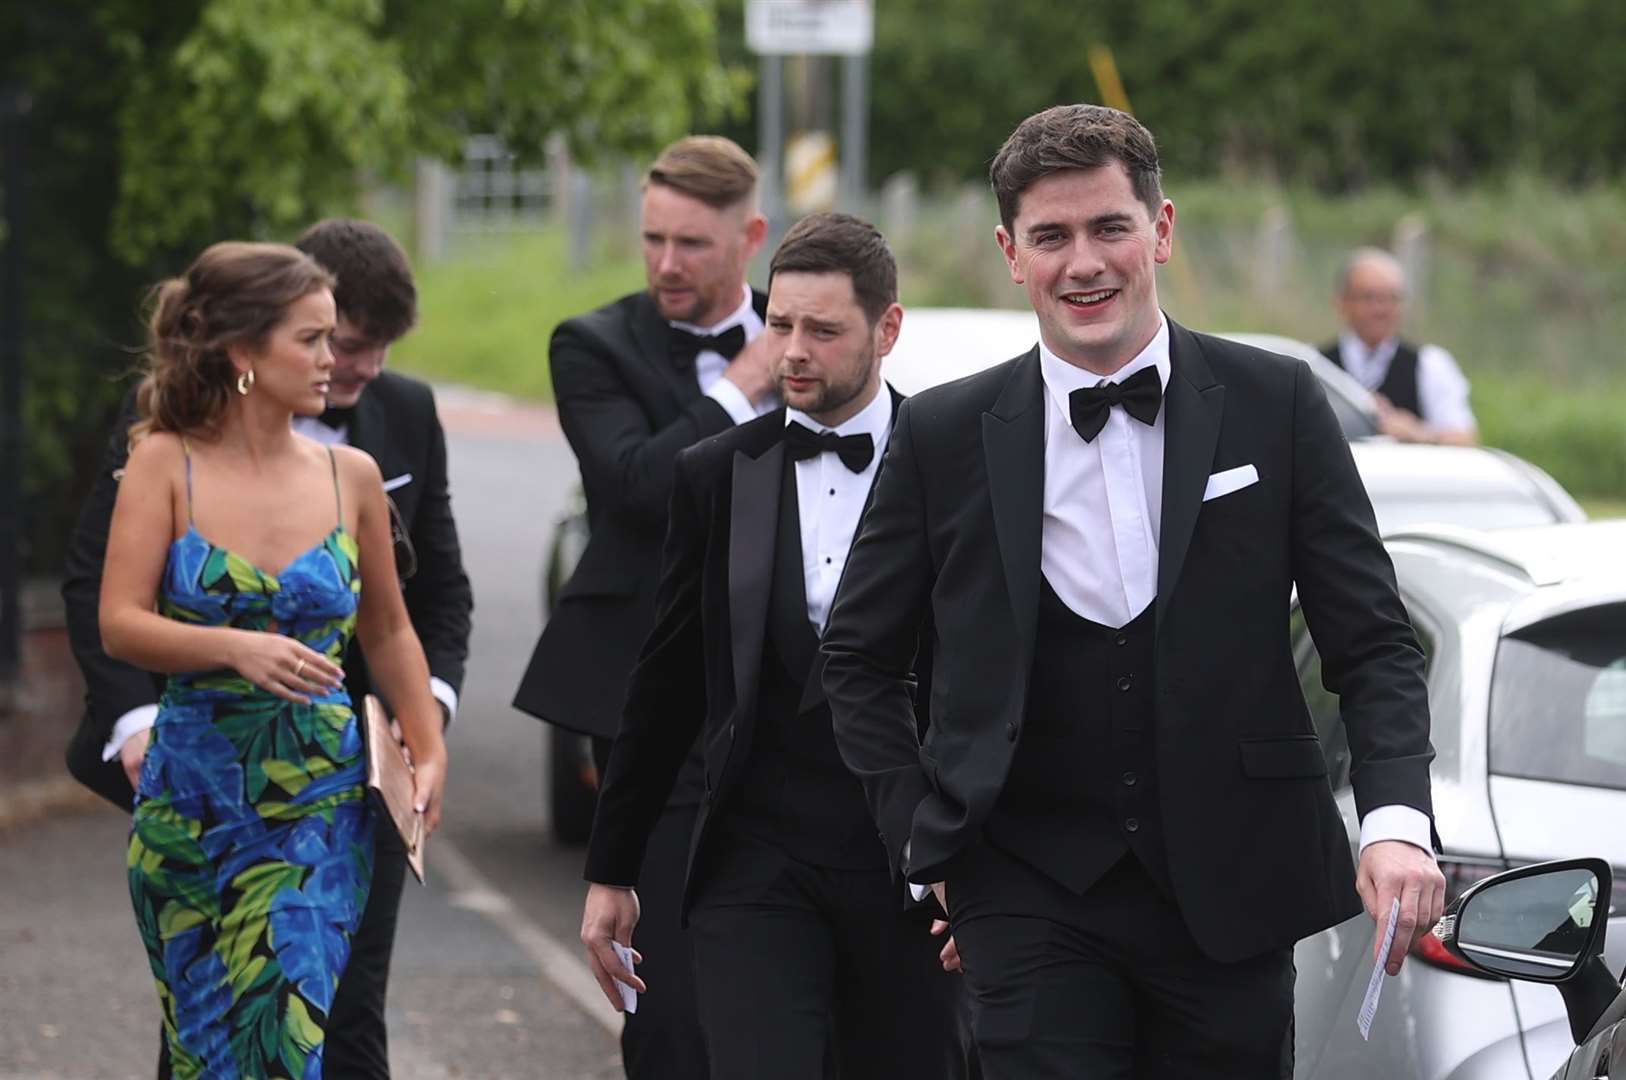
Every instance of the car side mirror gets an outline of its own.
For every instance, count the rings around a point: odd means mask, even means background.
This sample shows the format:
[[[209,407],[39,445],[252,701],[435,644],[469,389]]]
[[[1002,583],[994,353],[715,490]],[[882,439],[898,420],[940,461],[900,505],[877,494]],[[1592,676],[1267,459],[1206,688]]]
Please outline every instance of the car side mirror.
[[[1517,980],[1557,984],[1564,998],[1574,1040],[1580,1044],[1619,990],[1602,959],[1612,886],[1611,867],[1602,860],[1585,858],[1555,861],[1523,867],[1495,875],[1471,886],[1453,903],[1434,931],[1449,951],[1480,970]]]
[[[1600,954],[1612,884],[1609,866],[1600,860],[1582,859],[1538,864],[1493,876],[1466,890],[1443,921],[1441,936],[1448,949],[1471,964],[1489,973],[1529,981],[1559,983],[1575,977],[1586,958]]]

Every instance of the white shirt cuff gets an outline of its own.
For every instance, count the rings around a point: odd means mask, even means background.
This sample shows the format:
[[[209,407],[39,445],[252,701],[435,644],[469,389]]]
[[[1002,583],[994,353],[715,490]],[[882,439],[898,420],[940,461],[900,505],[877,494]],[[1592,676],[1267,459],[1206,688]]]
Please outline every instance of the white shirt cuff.
[[[108,741],[102,750],[102,762],[108,762],[118,757],[123,744],[133,735],[149,729],[154,726],[159,709],[157,703],[137,707],[125,713],[116,721]]]
[[[744,424],[756,418],[757,413],[752,403],[743,391],[731,381],[726,378],[719,378],[704,392],[706,396],[717,402],[730,416],[735,424]]]
[[[1360,847],[1361,854],[1371,843],[1396,840],[1409,843],[1434,856],[1431,824],[1428,816],[1415,808],[1400,804],[1392,804],[1374,808],[1361,820]]]
[[[447,712],[447,729],[454,722],[457,714],[458,694],[455,689],[443,680],[437,677],[431,676],[430,683],[430,690],[435,699],[443,705]]]

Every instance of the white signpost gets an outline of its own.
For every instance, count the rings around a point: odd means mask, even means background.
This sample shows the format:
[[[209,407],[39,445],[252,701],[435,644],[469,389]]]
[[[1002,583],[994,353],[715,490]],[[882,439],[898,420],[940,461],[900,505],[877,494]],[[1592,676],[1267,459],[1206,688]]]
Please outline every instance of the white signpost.
[[[862,196],[867,142],[867,57],[872,48],[874,33],[874,0],[746,0],[746,32],[748,48],[762,57],[759,102],[759,163],[763,169],[763,198],[776,233],[782,226],[779,219],[784,196],[781,179],[785,175],[784,102],[783,56],[831,55],[844,57],[842,140],[839,148],[842,201],[855,210]],[[814,189],[823,185],[821,178],[812,179]]]
[[[871,0],[748,0],[746,12],[747,46],[758,55],[833,55],[856,56],[869,54],[873,40],[874,11]]]

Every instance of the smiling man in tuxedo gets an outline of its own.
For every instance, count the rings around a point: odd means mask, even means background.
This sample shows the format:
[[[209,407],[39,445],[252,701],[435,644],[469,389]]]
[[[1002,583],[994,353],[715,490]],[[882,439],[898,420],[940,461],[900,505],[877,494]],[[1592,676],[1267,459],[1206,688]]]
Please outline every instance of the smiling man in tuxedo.
[[[1440,914],[1444,882],[1431,856],[1430,749],[1423,663],[1361,482],[1318,382],[1302,363],[1186,330],[1159,311],[1155,271],[1173,249],[1174,205],[1162,196],[1154,140],[1132,116],[1096,105],[1057,106],[1023,121],[992,163],[1000,250],[1040,319],[1041,343],[1024,356],[909,399],[900,410],[870,512],[852,552],[823,644],[826,689],[842,756],[865,783],[893,864],[914,884],[933,888],[950,913],[973,1004],[973,1027],[985,1074],[992,1078],[1292,1076],[1293,942],[1362,910],[1385,922],[1396,900],[1401,914],[1388,970]],[[1286,616],[1295,584],[1347,724],[1363,836],[1357,872],[1293,669]],[[910,673],[918,627],[929,617],[935,629],[930,727],[921,743]]]
[[[560,423],[581,470],[590,534],[580,561],[559,595],[514,698],[514,706],[549,723],[592,736],[600,773],[620,720],[629,674],[654,618],[656,585],[676,454],[699,440],[753,420],[777,405],[762,332],[766,297],[746,284],[747,267],[764,242],[768,225],[757,206],[757,166],[736,143],[718,136],[689,136],[664,149],[646,173],[639,220],[647,288],[561,323],[550,340],[549,361]],[[650,955],[649,973],[656,988],[627,1021],[621,1039],[626,1075],[633,1080],[704,1080],[708,1072],[695,1009],[688,941],[677,916],[689,840],[703,792],[697,758],[678,780],[649,844],[639,884],[646,907],[638,944]]]
[[[641,989],[645,983],[618,961],[611,943],[637,941],[639,870],[648,838],[691,745],[701,740],[705,796],[695,829],[684,899],[694,950],[697,998],[714,1080],[822,1080],[830,1064],[843,1079],[961,1076],[964,1065],[955,1024],[955,976],[941,971],[928,910],[908,904],[872,823],[862,787],[839,760],[819,679],[818,641],[901,400],[880,381],[880,362],[893,346],[902,321],[893,257],[878,230],[851,216],[821,213],[792,227],[772,259],[766,334],[785,407],[678,454],[655,622],[635,669],[599,801],[586,871],[589,887],[581,930],[591,966],[612,1005],[621,1008],[614,978]]]
[[[456,714],[471,626],[472,591],[463,567],[449,493],[445,439],[429,385],[383,369],[390,345],[409,331],[416,321],[416,290],[405,253],[388,234],[370,222],[332,218],[311,226],[295,243],[336,275],[335,301],[338,315],[328,409],[320,418],[295,417],[295,430],[325,443],[347,443],[368,452],[380,465],[391,506],[397,567],[413,628],[422,643],[431,673],[431,688],[449,725]],[[111,438],[94,487],[70,539],[63,589],[72,644],[87,684],[86,713],[68,748],[67,765],[77,779],[128,813],[164,682],[103,653],[97,611],[108,526],[128,448],[127,430],[135,415],[132,394]],[[390,1077],[384,1002],[406,865],[405,852],[393,828],[376,829],[377,845],[371,893],[329,1016],[325,1063],[330,1075],[380,1080]],[[345,659],[346,686],[357,703],[372,687],[359,647]],[[169,1075],[161,1059],[159,1076]]]

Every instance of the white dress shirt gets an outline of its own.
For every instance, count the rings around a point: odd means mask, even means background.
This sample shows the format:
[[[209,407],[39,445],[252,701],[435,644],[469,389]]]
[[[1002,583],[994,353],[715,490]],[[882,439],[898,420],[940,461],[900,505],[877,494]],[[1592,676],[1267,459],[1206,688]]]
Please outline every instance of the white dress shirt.
[[[1422,421],[1432,428],[1448,431],[1472,431],[1478,428],[1470,406],[1470,384],[1451,354],[1443,348],[1433,345],[1422,345],[1418,347],[1417,388]],[[1383,383],[1399,344],[1398,338],[1391,338],[1370,349],[1356,334],[1346,331],[1339,338],[1340,356],[1347,371],[1367,389],[1376,392]]]
[[[796,409],[786,408],[786,423],[796,422],[816,432],[832,431],[839,436],[870,434],[876,451],[866,468],[855,474],[834,453],[822,453],[795,463],[803,568],[809,619],[822,636],[838,584],[892,428],[892,397],[883,384],[868,405],[837,427],[828,428]]]
[[[102,761],[109,761],[119,756],[122,746],[131,736],[154,727],[158,713],[158,704],[148,704],[128,711],[119,717],[102,752]],[[293,431],[327,446],[348,445],[348,426],[332,428],[316,417],[294,416],[291,421]],[[446,709],[446,722],[448,729],[456,717],[459,697],[455,688],[437,676],[430,676],[430,689],[433,696]],[[384,489],[392,490],[387,481]]]
[[[745,423],[778,407],[777,395],[768,395],[761,404],[753,404],[743,391],[721,376],[731,360],[714,350],[706,349],[698,353],[695,359],[695,372],[702,394],[718,402],[737,424]],[[747,343],[753,341],[764,330],[764,322],[754,308],[751,289],[747,284],[741,304],[729,315],[708,328],[676,320],[669,320],[670,326],[701,336],[717,336],[736,326],[743,326]]]
[[[1047,581],[1070,610],[1082,617],[1110,627],[1122,627],[1146,609],[1156,597],[1161,508],[1165,411],[1161,408],[1152,426],[1134,419],[1121,407],[1110,407],[1104,428],[1088,443],[1072,427],[1068,397],[1073,390],[1122,381],[1146,368],[1156,368],[1160,386],[1166,387],[1170,376],[1169,333],[1166,321],[1160,320],[1158,332],[1142,352],[1110,376],[1102,377],[1060,359],[1041,342],[1040,363],[1045,390],[1045,445],[1041,569]]]
[[[1156,600],[1166,409],[1160,409],[1154,424],[1143,424],[1117,405],[1109,410],[1106,424],[1093,441],[1087,443],[1072,426],[1067,396],[1075,389],[1122,381],[1147,367],[1154,367],[1165,390],[1171,374],[1168,323],[1163,319],[1151,342],[1132,360],[1110,376],[1098,376],[1060,359],[1040,342],[1040,366],[1045,389],[1045,451],[1041,570],[1055,593],[1075,614],[1113,628],[1127,624]],[[1403,840],[1432,853],[1430,822],[1424,813],[1406,805],[1387,805],[1372,809],[1361,821],[1360,849],[1378,840]]]

